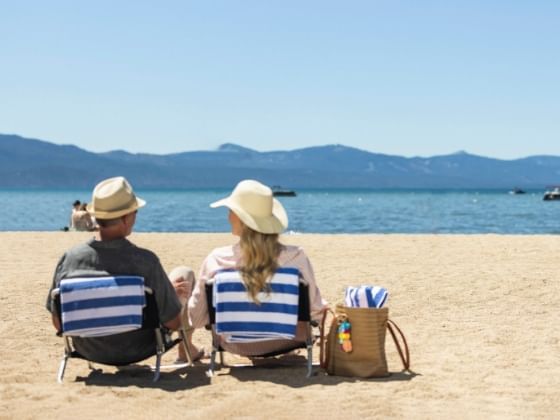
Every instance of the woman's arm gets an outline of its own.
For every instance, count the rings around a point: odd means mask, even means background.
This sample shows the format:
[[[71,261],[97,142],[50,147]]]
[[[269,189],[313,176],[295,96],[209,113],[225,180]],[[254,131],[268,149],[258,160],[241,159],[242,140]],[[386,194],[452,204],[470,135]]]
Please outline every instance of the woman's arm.
[[[205,285],[208,279],[209,271],[208,267],[210,256],[207,256],[203,263],[191,295],[187,304],[187,312],[190,325],[194,328],[202,328],[209,324],[209,320]]]
[[[321,319],[323,311],[328,307],[328,303],[322,297],[319,289],[316,280],[313,268],[309,259],[302,248],[299,248],[296,256],[294,260],[295,266],[299,269],[304,281],[308,284],[310,307],[311,315],[312,319],[319,321]]]

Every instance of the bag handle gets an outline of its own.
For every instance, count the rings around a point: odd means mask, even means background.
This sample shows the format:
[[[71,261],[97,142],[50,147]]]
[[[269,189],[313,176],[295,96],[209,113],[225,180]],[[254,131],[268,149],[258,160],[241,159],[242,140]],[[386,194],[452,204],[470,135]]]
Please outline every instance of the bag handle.
[[[404,370],[409,370],[410,364],[410,359],[409,350],[405,336],[401,330],[393,320],[387,319],[387,327],[392,337],[404,367]],[[395,333],[393,327],[396,329],[400,336],[403,343],[404,349],[405,350],[404,355],[398,340]]]
[[[320,328],[320,367],[327,370],[328,364],[328,358],[326,346],[325,331],[325,324],[327,316],[329,312],[335,317],[335,314],[332,309],[326,308],[323,313]]]

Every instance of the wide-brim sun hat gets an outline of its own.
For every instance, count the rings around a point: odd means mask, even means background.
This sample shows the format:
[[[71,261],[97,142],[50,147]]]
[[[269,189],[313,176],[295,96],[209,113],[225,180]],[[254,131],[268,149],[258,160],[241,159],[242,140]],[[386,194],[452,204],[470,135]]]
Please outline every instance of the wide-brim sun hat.
[[[209,205],[213,208],[220,207],[227,207],[237,215],[242,222],[250,228],[258,232],[266,234],[278,234],[285,230],[288,226],[288,216],[282,204],[274,197],[271,189],[265,185],[255,180],[245,180],[238,183],[230,195]]]
[[[92,201],[87,206],[87,210],[99,219],[114,219],[133,212],[142,207],[146,204],[145,200],[138,197],[134,194],[132,187],[128,181],[123,176],[110,178],[100,182],[94,189],[92,196]]]

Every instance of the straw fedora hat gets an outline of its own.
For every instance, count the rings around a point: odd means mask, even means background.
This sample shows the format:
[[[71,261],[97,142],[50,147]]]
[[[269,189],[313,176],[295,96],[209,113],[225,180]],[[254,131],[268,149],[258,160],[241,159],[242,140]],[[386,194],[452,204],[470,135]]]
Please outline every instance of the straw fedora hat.
[[[123,177],[113,177],[100,182],[94,189],[92,196],[92,202],[88,204],[87,208],[88,212],[92,213],[97,219],[114,219],[130,213],[144,206],[146,202],[140,198],[136,197],[129,182]]]
[[[245,225],[258,232],[268,234],[276,234],[280,233],[288,227],[288,217],[284,208],[280,202],[273,197],[272,189],[263,184],[254,180],[246,180],[239,182],[231,194],[227,197],[209,205],[213,208],[225,206],[235,213]]]

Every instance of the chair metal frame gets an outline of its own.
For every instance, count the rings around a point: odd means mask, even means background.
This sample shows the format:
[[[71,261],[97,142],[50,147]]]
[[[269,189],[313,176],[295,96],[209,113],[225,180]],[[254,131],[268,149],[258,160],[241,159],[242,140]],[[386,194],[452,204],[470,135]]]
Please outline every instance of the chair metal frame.
[[[179,338],[172,338],[172,331],[161,324],[157,315],[157,305],[154,298],[154,293],[151,288],[144,286],[146,296],[147,306],[154,305],[149,312],[147,316],[153,316],[158,318],[143,321],[142,329],[153,329],[155,338],[155,349],[156,363],[154,369],[154,375],[152,381],[156,382],[160,379],[161,365],[161,359],[163,354],[178,344],[183,345],[187,358],[187,366],[193,366],[193,361],[187,343],[187,333],[191,328],[187,328],[182,325],[178,332]],[[92,362],[73,349],[70,337],[63,334],[63,332],[57,332],[57,335],[64,338],[64,354],[60,363],[57,375],[57,382],[62,383],[69,358],[76,358],[86,360],[90,369],[95,371],[94,363],[116,366],[106,363]],[[51,293],[51,297],[55,305],[57,315],[61,320],[60,292],[60,288],[54,288]],[[144,325],[147,321],[149,321],[149,325]]]
[[[301,343],[294,340],[294,347],[286,350],[255,356],[260,358],[273,357],[278,355],[287,353],[296,349],[304,348],[307,350],[306,369],[306,378],[313,376],[313,341],[312,328],[319,325],[311,319],[309,298],[308,285],[299,281],[298,322],[306,322],[306,339],[305,343]],[[213,303],[213,292],[214,282],[209,282],[205,284],[206,298],[210,323],[205,327],[212,331],[212,348],[209,368],[207,372],[207,376],[214,376],[216,365],[216,354],[219,353],[221,366],[226,366],[224,358],[224,354],[225,350],[220,346],[220,338],[215,329],[215,320],[216,312]]]

